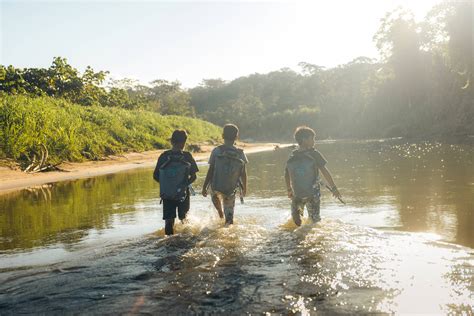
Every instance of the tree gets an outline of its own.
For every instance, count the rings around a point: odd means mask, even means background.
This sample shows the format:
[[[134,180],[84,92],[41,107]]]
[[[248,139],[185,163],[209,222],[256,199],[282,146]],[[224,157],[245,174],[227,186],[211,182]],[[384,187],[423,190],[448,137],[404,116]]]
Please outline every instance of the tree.
[[[226,83],[225,81],[220,78],[216,78],[218,79],[203,79],[200,85],[201,86],[205,88],[209,88],[210,89],[223,87]]]
[[[394,73],[394,77],[400,86],[399,94],[406,90],[408,101],[411,105],[413,95],[421,72],[420,65],[421,56],[420,51],[421,42],[419,33],[420,31],[419,27],[415,21],[413,12],[399,8],[391,12],[387,13],[374,37],[374,40],[384,60]]]
[[[175,115],[194,116],[194,110],[190,103],[190,98],[189,93],[181,88],[181,83],[177,81],[171,82],[159,79],[151,82],[152,87],[150,89],[148,97],[152,104],[158,105],[160,113],[168,115]]]
[[[17,69],[12,66],[5,67],[1,66],[4,75],[0,80],[0,90],[12,94],[21,94],[25,93],[37,96],[46,95],[66,99],[70,101],[84,105],[90,105],[98,103],[105,93],[105,89],[101,86],[108,72],[101,71],[95,72],[89,65],[81,76],[78,70],[67,63],[66,58],[54,57],[52,65],[48,68],[33,68]]]
[[[474,9],[474,5],[472,1],[458,1],[454,2],[444,2],[436,6],[429,12],[425,25],[425,38],[426,46],[442,54],[447,58],[451,68],[456,71],[462,80],[463,88],[469,88],[473,80],[474,60],[474,35],[473,31],[474,27],[474,19],[473,15]]]
[[[302,73],[307,76],[311,76],[323,72],[325,68],[324,66],[320,66],[313,64],[312,64],[305,62],[301,62],[297,64],[302,68]]]
[[[17,69],[11,65],[7,67],[0,65],[0,91],[10,94],[21,94],[26,92],[26,82],[23,77],[20,69]]]

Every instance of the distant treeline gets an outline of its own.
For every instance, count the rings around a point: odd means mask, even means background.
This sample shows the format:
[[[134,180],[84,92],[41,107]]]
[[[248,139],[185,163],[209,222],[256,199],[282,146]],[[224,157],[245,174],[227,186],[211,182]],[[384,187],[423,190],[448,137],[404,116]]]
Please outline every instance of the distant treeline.
[[[202,85],[190,90],[191,104],[199,116],[214,123],[221,124],[229,121],[236,122],[242,129],[243,137],[274,139],[288,138],[296,125],[305,124],[316,128],[321,138],[388,137],[400,136],[415,137],[433,137],[474,134],[473,23],[473,1],[459,1],[443,3],[433,8],[421,23],[415,22],[413,14],[402,9],[387,13],[373,39],[383,58],[377,62],[361,56],[346,64],[330,69],[306,63],[300,63],[303,72],[298,73],[289,69],[284,69],[266,74],[255,74],[228,82],[220,80],[204,80]]]
[[[126,79],[105,83],[107,72],[96,72],[89,66],[82,75],[63,58],[55,58],[51,67],[47,69],[30,68],[22,69],[0,66],[0,93],[59,97],[84,106],[120,107],[133,110],[145,110],[167,114],[174,114],[199,117],[219,125],[229,122],[238,124],[243,138],[278,140],[289,140],[295,126],[305,124],[316,128],[320,138],[357,137],[361,138],[405,136],[410,137],[427,137],[452,136],[474,134],[473,29],[473,3],[469,1],[443,2],[433,8],[422,22],[416,22],[411,12],[400,9],[387,13],[373,39],[383,59],[377,62],[362,56],[346,64],[329,69],[305,62],[300,63],[301,71],[297,72],[287,68],[265,74],[254,74],[227,82],[220,79],[206,79],[197,87],[187,90],[178,83],[155,79],[150,86],[139,85],[132,80]]]

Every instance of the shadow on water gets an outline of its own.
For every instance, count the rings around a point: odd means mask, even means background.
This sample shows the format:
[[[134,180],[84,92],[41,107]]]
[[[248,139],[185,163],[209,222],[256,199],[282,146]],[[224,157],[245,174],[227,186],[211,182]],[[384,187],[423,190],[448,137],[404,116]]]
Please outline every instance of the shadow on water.
[[[146,306],[140,311],[147,311],[155,313],[162,313],[169,312],[173,314],[182,314],[187,312],[200,313],[208,313],[237,312],[250,301],[252,300],[252,296],[244,295],[243,290],[253,284],[259,283],[260,276],[249,274],[241,268],[245,263],[245,257],[234,252],[223,258],[213,265],[208,262],[197,261],[195,267],[185,259],[184,268],[167,277],[168,281],[164,287],[160,288],[149,294],[148,302],[150,306]]]
[[[136,241],[125,242],[120,245],[86,252],[77,256],[74,260],[64,263],[60,263],[48,266],[27,268],[3,273],[0,288],[0,307],[4,312],[31,313],[65,312],[74,310],[84,312],[124,312],[128,306],[133,307],[135,297],[144,292],[149,290],[150,285],[154,288],[167,285],[173,272],[181,269],[181,255],[195,246],[199,236],[183,235],[170,238],[157,237],[153,236]]]
[[[243,235],[245,227],[237,227],[203,229],[194,239],[195,243],[194,247],[186,249],[181,248],[177,251],[171,251],[171,256],[164,256],[153,263],[154,271],[147,282],[149,286],[148,291],[136,297],[139,306],[135,305],[135,312],[166,313],[176,314],[191,313],[205,314],[214,313],[241,313],[243,309],[256,299],[256,293],[262,281],[262,275],[258,273],[252,273],[245,269],[252,259],[246,255],[249,250],[249,242],[254,243],[254,239]],[[181,243],[183,236],[175,236],[168,240]],[[262,230],[249,235],[261,237]],[[164,249],[170,247],[167,240],[167,245]],[[160,285],[156,284],[159,279]]]
[[[248,222],[243,225],[239,225],[229,228],[206,229],[194,237],[195,246],[191,248],[180,248],[175,252],[174,243],[182,243],[184,236],[176,236],[164,242],[161,252],[168,252],[168,247],[172,244],[170,256],[163,256],[152,264],[154,271],[145,273],[146,282],[149,289],[135,298],[134,312],[183,314],[188,313],[206,314],[213,313],[225,313],[234,314],[271,312],[276,313],[289,313],[288,303],[282,299],[293,281],[295,273],[293,264],[288,260],[296,240],[290,233],[278,232],[270,232],[260,226]],[[282,243],[282,237],[287,238]]]

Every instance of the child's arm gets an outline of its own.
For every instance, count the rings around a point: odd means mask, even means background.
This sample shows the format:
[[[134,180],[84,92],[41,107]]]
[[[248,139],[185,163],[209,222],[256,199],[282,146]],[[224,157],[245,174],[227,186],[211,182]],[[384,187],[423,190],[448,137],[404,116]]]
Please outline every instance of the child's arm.
[[[209,167],[202,189],[202,194],[205,198],[207,195],[207,190],[211,180],[213,173],[214,166],[212,163]]]
[[[242,196],[244,197],[246,196],[247,188],[247,176],[246,165],[244,165],[241,177],[242,191]]]
[[[188,184],[192,184],[197,178],[196,173],[191,173],[189,177]]]
[[[158,166],[156,166],[153,174],[153,179],[157,182],[159,182],[159,170]]]
[[[159,170],[162,163],[161,162],[161,157],[162,159],[161,154],[159,158],[158,158],[156,166],[153,173],[153,177],[156,182],[159,182]]]
[[[188,180],[188,185],[192,184],[197,178],[196,174],[199,170],[197,165],[194,159],[190,153],[187,153],[188,157],[187,159],[190,164],[190,172]]]
[[[331,188],[331,191],[336,198],[341,198],[341,195],[338,190],[328,169],[324,166],[320,167],[319,168],[319,169],[329,184]]]
[[[293,198],[293,193],[292,189],[291,184],[289,173],[287,168],[285,168],[285,179],[287,190],[288,198]]]

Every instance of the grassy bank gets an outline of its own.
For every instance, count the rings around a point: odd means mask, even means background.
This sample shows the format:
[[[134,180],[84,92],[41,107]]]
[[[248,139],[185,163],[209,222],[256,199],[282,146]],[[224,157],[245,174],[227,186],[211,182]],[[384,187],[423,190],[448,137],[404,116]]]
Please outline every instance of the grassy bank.
[[[71,161],[94,160],[109,155],[133,151],[141,151],[164,148],[170,145],[168,140],[173,130],[177,128],[185,128],[189,134],[189,143],[219,139],[220,132],[219,127],[210,123],[196,119],[178,116],[165,116],[152,112],[127,110],[123,109],[92,106],[88,107],[77,105],[63,100],[46,97],[33,98],[24,96],[13,96],[3,95],[0,101],[0,158],[10,158],[25,166],[30,165],[34,160],[39,161],[47,155],[47,163],[53,165],[65,161]]]

